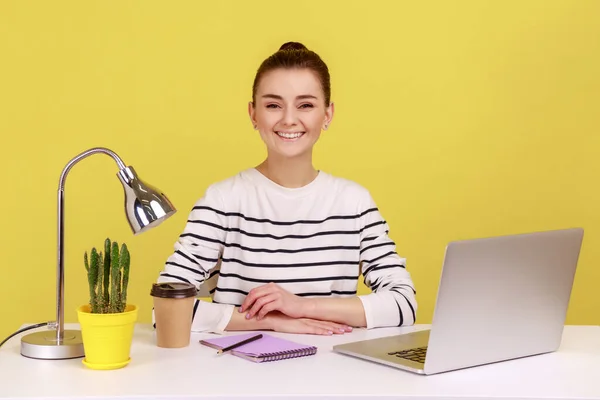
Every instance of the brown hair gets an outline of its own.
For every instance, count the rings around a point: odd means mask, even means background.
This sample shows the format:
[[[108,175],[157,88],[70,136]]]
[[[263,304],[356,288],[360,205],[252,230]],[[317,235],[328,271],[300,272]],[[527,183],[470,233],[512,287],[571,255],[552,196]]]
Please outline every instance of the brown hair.
[[[308,69],[317,75],[324,93],[325,105],[329,107],[331,94],[330,81],[330,77],[328,67],[318,54],[308,49],[302,44],[298,42],[287,42],[282,45],[279,50],[263,61],[258,70],[255,77],[252,90],[252,99],[254,103],[257,89],[261,79],[264,74],[270,71],[281,68],[286,69]]]

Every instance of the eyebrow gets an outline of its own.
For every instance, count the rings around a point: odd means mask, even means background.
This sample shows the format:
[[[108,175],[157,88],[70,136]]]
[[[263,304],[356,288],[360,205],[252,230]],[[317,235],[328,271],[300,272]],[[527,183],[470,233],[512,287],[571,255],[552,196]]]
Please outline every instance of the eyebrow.
[[[316,96],[308,94],[304,94],[306,95],[300,95],[296,97],[297,100],[306,99],[315,99],[316,101],[317,97]],[[279,100],[283,100],[283,97],[275,94],[266,94],[261,97],[263,98],[270,98]]]

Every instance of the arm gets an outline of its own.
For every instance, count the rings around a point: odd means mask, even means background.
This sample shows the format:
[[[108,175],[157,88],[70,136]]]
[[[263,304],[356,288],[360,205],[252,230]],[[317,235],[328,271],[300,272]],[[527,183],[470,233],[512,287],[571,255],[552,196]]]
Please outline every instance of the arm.
[[[314,319],[331,321],[355,327],[366,327],[367,323],[364,309],[362,301],[356,296],[351,298],[307,298],[303,313],[305,317]]]
[[[246,319],[244,314],[237,312],[233,312],[227,325],[226,328],[227,331],[236,331],[259,330],[271,330],[272,328],[270,325],[268,318],[258,319],[254,318],[250,319]]]
[[[188,219],[183,231],[174,246],[175,250],[168,258],[163,269],[159,275],[158,282],[181,281],[193,284],[199,289],[202,283],[209,278],[210,272],[214,269],[218,262],[223,250],[226,232],[218,227],[227,227],[227,218],[221,214],[223,208],[220,194],[210,186],[203,197],[198,200],[189,214]]]
[[[168,258],[156,282],[164,282],[181,281],[193,284],[199,289],[202,283],[206,281],[216,266],[222,253],[225,240],[225,230],[220,228],[227,226],[227,217],[223,215],[223,202],[220,194],[215,187],[209,187],[203,197],[197,201],[190,213],[184,229],[174,246],[175,250]],[[192,331],[210,331],[219,332],[223,331],[230,318],[234,307],[230,305],[210,303],[196,299],[194,306],[192,327]]]
[[[358,297],[348,298],[308,298],[300,297],[287,291],[275,283],[269,283],[252,289],[246,297],[238,312],[234,312],[235,315],[250,321],[254,319],[259,321],[270,316],[272,311],[278,311],[293,319],[300,319],[304,318],[338,324],[346,331],[351,327],[362,327],[366,326],[365,312],[361,301]]]
[[[260,319],[254,318],[250,319],[246,319],[243,313],[233,313],[226,329],[229,331],[241,330],[245,331],[252,330],[270,330],[280,332],[302,334],[310,334],[325,335],[342,334],[351,331],[350,327],[330,321],[315,320],[306,318],[293,318],[277,311],[269,313],[265,318]]]
[[[416,322],[416,312],[417,308],[416,293],[411,277],[405,266],[405,259],[397,255],[395,243],[388,236],[389,228],[369,194],[369,206],[361,219],[360,256],[361,266],[365,284],[371,289],[372,293],[358,297],[363,303],[368,328],[411,325]]]

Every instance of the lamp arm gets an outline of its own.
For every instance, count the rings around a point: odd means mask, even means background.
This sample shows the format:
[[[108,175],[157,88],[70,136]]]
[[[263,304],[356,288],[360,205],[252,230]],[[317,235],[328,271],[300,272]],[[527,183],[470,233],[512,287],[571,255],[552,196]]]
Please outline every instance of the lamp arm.
[[[56,308],[57,312],[56,325],[56,339],[59,344],[64,339],[64,191],[66,178],[69,172],[74,165],[83,159],[93,154],[99,153],[103,153],[113,158],[116,162],[120,170],[126,168],[126,166],[118,155],[109,149],[101,147],[95,147],[81,153],[68,162],[61,173],[58,190],[58,215],[57,238],[57,279],[56,288],[57,292],[56,297]]]
[[[71,160],[68,163],[64,168],[61,174],[60,179],[59,186],[59,190],[64,190],[65,183],[67,175],[72,167],[77,163],[83,159],[93,154],[99,153],[103,153],[112,157],[116,162],[119,168],[122,169],[126,167],[126,166],[120,157],[115,153],[109,149],[101,147],[95,147],[83,152],[76,156]]]

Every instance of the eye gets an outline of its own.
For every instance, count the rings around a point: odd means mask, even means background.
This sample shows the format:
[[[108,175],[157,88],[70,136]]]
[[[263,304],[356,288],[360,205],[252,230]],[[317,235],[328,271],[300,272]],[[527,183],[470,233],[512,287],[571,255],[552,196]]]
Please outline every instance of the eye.
[[[301,105],[300,104],[300,108],[313,108],[314,106],[313,104],[309,103],[305,103]]]
[[[275,104],[268,104],[267,103],[266,108],[279,108],[279,105]]]

